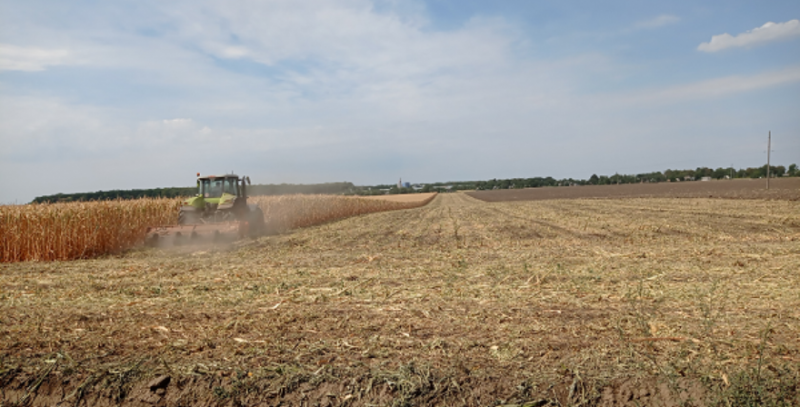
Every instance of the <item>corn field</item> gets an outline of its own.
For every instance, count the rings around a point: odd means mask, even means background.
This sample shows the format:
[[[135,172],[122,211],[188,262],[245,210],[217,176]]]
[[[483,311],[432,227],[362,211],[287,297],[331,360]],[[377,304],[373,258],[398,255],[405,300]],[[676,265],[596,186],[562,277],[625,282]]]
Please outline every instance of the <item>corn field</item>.
[[[0,262],[71,260],[90,258],[106,254],[118,253],[142,244],[148,227],[176,224],[181,200],[162,198],[154,199],[147,198],[136,200],[128,200],[0,206]],[[420,202],[395,202],[326,195],[288,195],[290,196],[252,197],[248,201],[258,204],[264,213],[270,231],[280,231],[309,226],[347,217],[376,212],[417,207],[427,204],[433,197]]]
[[[119,252],[142,243],[148,226],[175,224],[180,200],[165,199],[144,199],[125,201],[104,201],[0,206],[0,262],[66,260],[89,258],[104,254]]]
[[[421,201],[409,202],[397,202],[328,195],[285,195],[283,196],[266,196],[249,198],[249,202],[258,204],[264,213],[268,229],[272,231],[280,231],[316,225],[339,219],[376,212],[411,208],[423,206],[432,200],[435,195]]]

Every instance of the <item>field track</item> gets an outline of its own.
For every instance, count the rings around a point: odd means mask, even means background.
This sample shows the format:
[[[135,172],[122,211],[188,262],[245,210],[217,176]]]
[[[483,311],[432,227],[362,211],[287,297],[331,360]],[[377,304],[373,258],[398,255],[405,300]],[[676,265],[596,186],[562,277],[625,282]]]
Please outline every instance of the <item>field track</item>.
[[[0,405],[23,401],[32,405],[301,405],[356,406],[379,405],[493,405],[533,402],[537,405],[666,405],[713,405],[714,397],[727,397],[753,383],[756,369],[764,397],[793,397],[799,403],[797,391],[780,383],[797,383],[800,355],[800,207],[797,201],[650,198],[551,200],[485,203],[462,193],[441,194],[425,207],[364,215],[231,246],[178,251],[147,249],[94,260],[0,264]]]
[[[790,178],[778,178],[770,180],[770,190],[765,190],[766,184],[766,179],[744,179],[683,182],[629,184],[615,185],[531,188],[468,192],[475,198],[489,202],[521,201],[563,199],[602,198],[641,198],[646,197],[677,198],[717,198],[740,199],[776,199],[800,201],[800,176]]]

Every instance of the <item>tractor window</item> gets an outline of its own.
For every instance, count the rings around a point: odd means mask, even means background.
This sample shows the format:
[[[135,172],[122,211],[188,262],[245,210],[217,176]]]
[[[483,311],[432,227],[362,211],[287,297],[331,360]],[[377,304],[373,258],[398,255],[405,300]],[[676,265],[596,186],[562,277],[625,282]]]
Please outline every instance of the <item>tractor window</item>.
[[[221,196],[223,191],[223,186],[224,180],[220,179],[204,179],[202,183],[203,196],[206,198],[217,198]]]
[[[225,178],[224,188],[224,192],[233,195],[237,195],[237,179],[233,178],[227,178],[226,180]]]

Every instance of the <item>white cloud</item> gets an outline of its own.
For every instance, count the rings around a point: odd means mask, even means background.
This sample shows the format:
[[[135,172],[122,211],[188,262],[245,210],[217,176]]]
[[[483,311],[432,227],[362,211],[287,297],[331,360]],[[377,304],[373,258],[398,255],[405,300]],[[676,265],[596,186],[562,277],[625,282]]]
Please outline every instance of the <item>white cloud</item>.
[[[598,155],[617,162],[620,152],[644,133],[653,139],[672,139],[672,134],[689,133],[708,122],[715,128],[742,117],[733,113],[687,121],[685,114],[671,115],[684,106],[681,101],[699,101],[696,105],[714,105],[722,96],[796,82],[800,78],[800,67],[665,87],[661,79],[640,91],[610,92],[615,83],[630,85],[626,76],[632,69],[599,50],[549,55],[524,30],[499,17],[476,17],[458,26],[440,30],[413,7],[410,11],[377,5],[369,0],[301,1],[234,1],[151,2],[125,31],[116,28],[126,22],[104,17],[102,26],[48,31],[36,37],[37,27],[14,31],[6,43],[33,44],[44,50],[70,50],[61,58],[42,59],[55,63],[79,63],[86,67],[62,78],[80,80],[65,93],[44,80],[42,87],[0,83],[0,173],[45,167],[59,173],[59,180],[47,178],[47,183],[21,182],[19,189],[0,189],[0,201],[44,193],[186,184],[184,173],[246,170],[257,182],[318,182],[344,179],[373,184],[400,176],[430,181],[553,173],[585,161],[586,172],[595,170]],[[667,14],[627,27],[627,31],[659,28],[680,20]],[[661,153],[647,154],[652,145],[642,142],[630,154],[641,153],[640,161]],[[76,181],[87,168],[105,181]],[[23,193],[24,184],[36,185],[39,190]],[[84,75],[98,75],[97,89]],[[31,66],[46,69],[47,63]]]
[[[236,59],[245,57],[249,55],[250,51],[246,47],[240,46],[233,46],[220,43],[216,42],[210,42],[203,44],[203,48],[204,48],[212,54],[218,57],[228,59]]]
[[[22,47],[6,44],[0,44],[0,71],[4,70],[25,71],[43,71],[47,66],[64,64],[69,56],[69,51],[62,49],[46,49],[27,47]]]
[[[637,22],[634,26],[635,29],[648,29],[657,28],[676,23],[681,19],[674,15],[667,14],[663,14],[648,20]]]
[[[508,59],[507,52],[515,39],[515,34],[500,20],[476,18],[457,30],[442,32],[426,30],[426,22],[414,14],[410,18],[396,13],[383,13],[376,11],[371,0],[344,0],[336,2],[292,1],[286,2],[262,2],[210,1],[202,3],[192,2],[191,8],[165,2],[164,11],[174,19],[181,41],[196,44],[211,55],[226,59],[248,58],[255,62],[283,69],[282,63],[290,67],[286,79],[310,80],[306,85],[317,86],[319,76],[352,75],[360,83],[379,78],[407,79],[446,69],[493,65]],[[348,78],[338,76],[332,83]]]
[[[734,75],[659,89],[651,89],[643,90],[617,98],[613,98],[608,100],[617,100],[626,104],[640,105],[644,103],[653,105],[675,103],[695,100],[710,99],[733,94],[757,90],[800,82],[800,65],[783,70],[763,72],[755,75],[747,76]]]
[[[779,23],[767,22],[762,26],[746,32],[733,36],[727,33],[712,36],[711,42],[701,43],[697,48],[698,50],[706,52],[716,52],[727,48],[738,47],[750,47],[760,45],[764,43],[800,36],[800,20],[794,19],[783,23]]]
[[[175,119],[165,119],[161,121],[168,127],[173,128],[183,128],[191,126],[193,123],[193,119],[177,118]]]

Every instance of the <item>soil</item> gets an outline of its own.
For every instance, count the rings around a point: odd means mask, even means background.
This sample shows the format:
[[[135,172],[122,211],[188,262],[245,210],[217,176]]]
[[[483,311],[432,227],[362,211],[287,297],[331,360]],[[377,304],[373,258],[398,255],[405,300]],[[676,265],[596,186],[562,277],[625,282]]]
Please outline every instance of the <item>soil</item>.
[[[746,397],[756,405],[779,399],[800,404],[797,386],[800,367],[800,208],[795,200],[603,199],[485,203],[460,193],[441,194],[425,207],[367,215],[224,246],[142,248],[117,256],[69,262],[31,262],[0,265],[0,405],[233,406],[237,405],[360,406],[462,405],[469,406],[601,405],[606,406],[661,405],[709,406]]]
[[[612,185],[599,185],[513,189],[467,192],[470,196],[488,202],[594,198],[633,198],[656,197],[691,198],[763,199],[775,199],[796,201],[800,200],[800,177],[770,179],[770,189],[766,191],[766,179],[746,179],[652,183]]]

